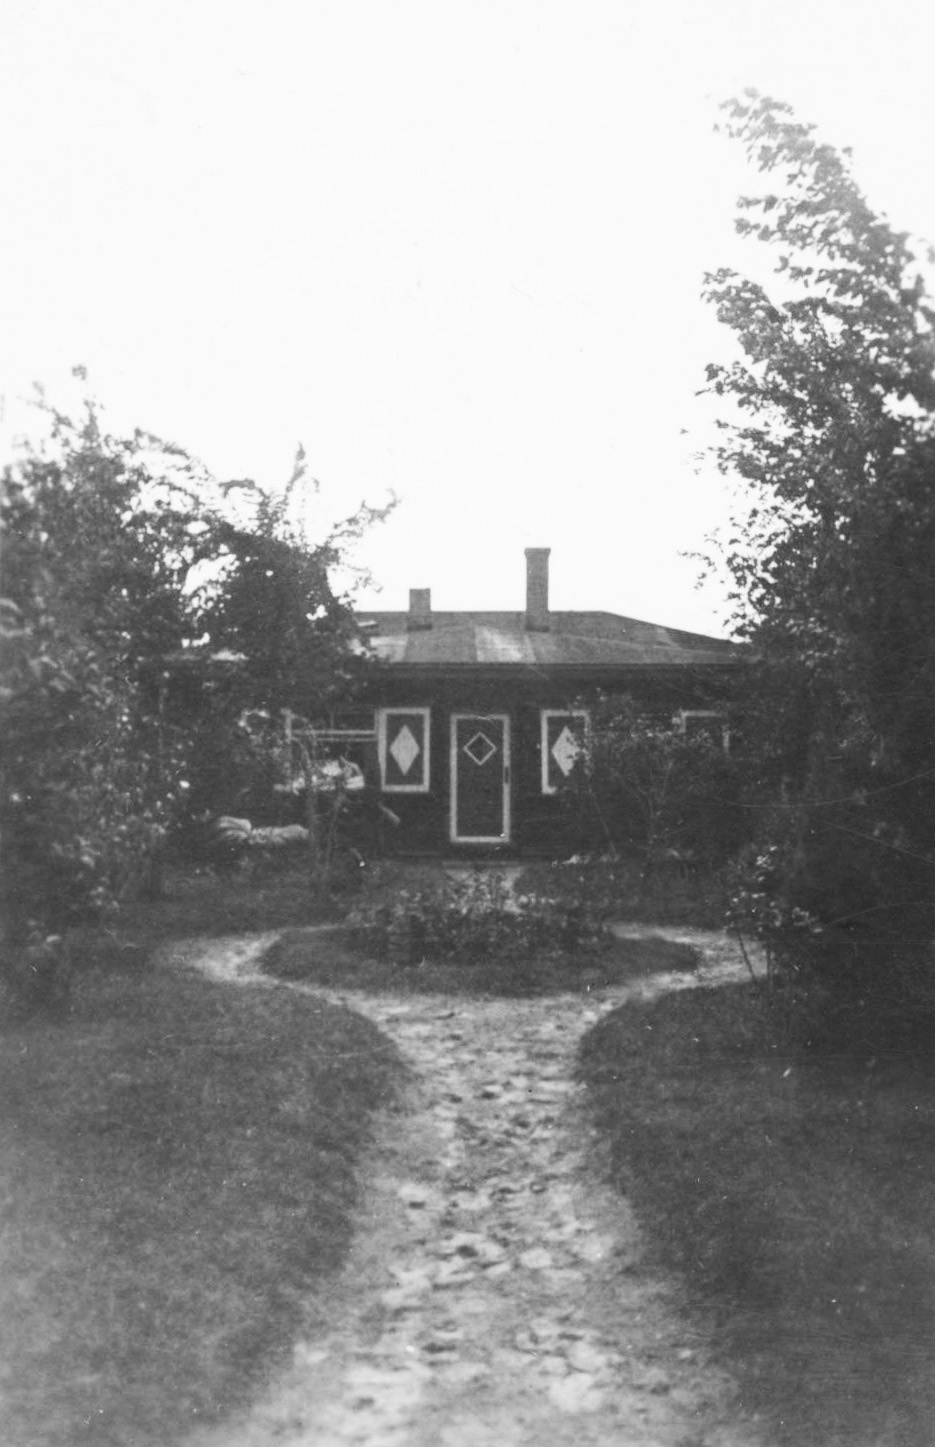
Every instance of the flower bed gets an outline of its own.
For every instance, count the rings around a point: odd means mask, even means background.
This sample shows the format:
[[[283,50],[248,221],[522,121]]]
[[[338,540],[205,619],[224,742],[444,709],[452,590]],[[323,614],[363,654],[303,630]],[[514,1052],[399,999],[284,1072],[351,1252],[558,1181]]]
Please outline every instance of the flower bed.
[[[603,949],[610,939],[590,901],[559,900],[543,894],[514,892],[500,874],[481,871],[445,881],[439,884],[395,893],[391,899],[353,909],[348,919],[355,941],[375,954],[403,965],[424,960],[517,960],[574,955],[594,956]]]

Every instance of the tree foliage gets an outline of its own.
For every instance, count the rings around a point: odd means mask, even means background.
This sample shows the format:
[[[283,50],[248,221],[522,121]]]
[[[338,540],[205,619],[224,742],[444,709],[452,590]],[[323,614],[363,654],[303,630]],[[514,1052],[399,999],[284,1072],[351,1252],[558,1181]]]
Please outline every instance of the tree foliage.
[[[160,842],[192,797],[207,793],[217,808],[230,808],[243,744],[236,722],[245,709],[301,707],[317,715],[349,688],[363,663],[356,657],[349,599],[332,591],[331,571],[345,560],[345,546],[380,513],[365,507],[316,543],[290,522],[289,509],[304,478],[300,464],[282,497],[268,497],[248,483],[220,486],[188,454],[141,431],[122,439],[103,431],[97,407],[89,403],[78,422],[53,412],[50,438],[4,470],[0,541],[3,569],[2,625],[4,646],[2,790],[5,926],[13,937],[47,933],[89,913],[101,915],[145,878]],[[229,507],[230,493],[251,496],[252,506]],[[211,656],[222,650],[233,665],[212,669]],[[206,792],[199,770],[214,781]]]
[[[726,269],[706,277],[705,294],[738,341],[742,359],[707,367],[709,388],[728,405],[715,458],[722,472],[741,481],[744,507],[721,547],[732,586],[736,629],[754,644],[760,661],[747,700],[747,734],[757,762],[751,803],[771,803],[760,830],[770,860],[771,918],[804,911],[815,921],[873,919],[889,928],[931,927],[935,853],[935,315],[908,237],[871,209],[852,177],[848,155],[826,145],[783,104],[750,92],[724,106],[726,133],[742,144],[769,188],[739,200],[738,232],[775,250],[770,287]]]
[[[93,405],[78,423],[54,413],[51,440],[4,472],[2,506],[3,624],[4,640],[2,785],[5,925],[14,935],[64,924],[88,911],[105,912],[121,894],[139,882],[170,818],[182,784],[180,740],[159,727],[154,664],[184,641],[189,620],[183,581],[203,548],[206,526],[195,501],[193,466],[185,456],[142,432],[123,440],[103,433]]]
[[[338,706],[349,702],[377,663],[358,633],[350,596],[335,586],[338,572],[349,573],[352,547],[369,527],[386,517],[396,500],[381,509],[362,503],[352,515],[324,529],[322,537],[311,537],[308,503],[320,490],[307,471],[304,453],[300,447],[289,483],[278,493],[269,493],[250,480],[229,481],[222,489],[229,505],[214,524],[214,562],[196,596],[196,629],[205,655],[235,659],[235,666],[198,668],[193,676],[194,695],[181,713],[197,763],[189,800],[193,813],[257,811],[270,822],[275,816],[273,787],[284,766],[270,742],[282,728],[282,712],[287,709],[319,722]]]
[[[690,735],[668,717],[663,718],[644,712],[628,697],[606,698],[594,712],[582,770],[575,770],[569,781],[568,799],[574,811],[588,823],[590,836],[606,850],[639,858],[643,880],[650,880],[658,870],[675,867],[710,870],[722,865],[739,844],[736,769],[724,748],[722,720],[713,719],[713,731]]]
[[[334,590],[336,570],[347,566],[348,550],[372,524],[385,518],[394,504],[381,509],[362,503],[355,513],[328,529],[323,537],[312,539],[304,506],[309,492],[318,493],[318,483],[309,478],[303,449],[299,449],[290,481],[282,491],[270,494],[248,479],[224,484],[226,496],[237,498],[239,516],[216,524],[218,570],[202,591],[200,621],[210,648],[233,650],[244,658],[244,689],[251,707],[273,710],[288,707],[314,716],[346,696],[370,662],[360,643],[348,595]]]

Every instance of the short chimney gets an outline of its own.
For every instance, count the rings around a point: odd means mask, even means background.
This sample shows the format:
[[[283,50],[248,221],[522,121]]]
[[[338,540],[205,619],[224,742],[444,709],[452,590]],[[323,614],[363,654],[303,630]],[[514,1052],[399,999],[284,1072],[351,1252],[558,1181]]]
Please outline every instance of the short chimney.
[[[525,548],[527,567],[526,608],[526,628],[530,631],[548,631],[550,626],[548,593],[550,548]]]
[[[431,589],[411,589],[407,625],[409,631],[431,629],[432,625],[431,602]]]

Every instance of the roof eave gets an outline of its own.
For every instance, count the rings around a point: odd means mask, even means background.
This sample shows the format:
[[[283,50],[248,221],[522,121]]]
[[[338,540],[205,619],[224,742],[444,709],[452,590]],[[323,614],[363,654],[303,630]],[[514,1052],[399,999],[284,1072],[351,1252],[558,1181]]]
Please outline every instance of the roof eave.
[[[624,675],[635,672],[677,673],[702,669],[709,671],[725,670],[733,671],[749,666],[751,657],[726,657],[714,659],[709,658],[666,660],[633,660],[622,663],[507,662],[497,663],[396,660],[383,660],[384,667],[396,675],[405,672],[421,676],[433,675],[460,676],[482,675],[499,678],[528,677],[532,674],[556,674],[566,677],[577,675],[590,678],[600,675]]]

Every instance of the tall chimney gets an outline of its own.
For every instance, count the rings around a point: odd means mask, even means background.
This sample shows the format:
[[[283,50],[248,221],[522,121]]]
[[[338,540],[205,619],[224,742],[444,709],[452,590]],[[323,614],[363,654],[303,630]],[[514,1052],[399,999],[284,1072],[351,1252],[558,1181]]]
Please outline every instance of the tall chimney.
[[[548,631],[550,626],[548,592],[550,548],[525,548],[527,566],[526,609],[526,629],[530,631]]]
[[[431,604],[431,589],[411,589],[409,597],[409,611],[407,621],[407,627],[409,631],[431,629],[432,625]]]

